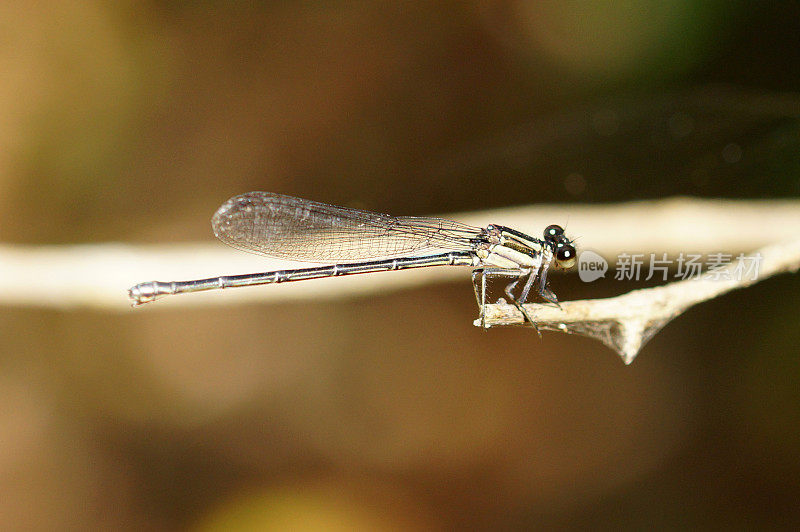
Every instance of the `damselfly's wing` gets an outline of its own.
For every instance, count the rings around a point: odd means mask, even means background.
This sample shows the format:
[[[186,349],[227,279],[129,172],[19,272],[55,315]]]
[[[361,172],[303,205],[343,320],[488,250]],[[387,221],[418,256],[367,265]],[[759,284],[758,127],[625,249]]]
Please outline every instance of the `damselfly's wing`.
[[[313,262],[334,262],[431,254],[452,251],[463,251],[473,249],[473,240],[481,234],[481,229],[456,222],[437,218],[399,217],[330,205],[318,202],[267,192],[250,192],[227,200],[212,217],[212,225],[215,235],[223,242],[238,249],[283,259]]]

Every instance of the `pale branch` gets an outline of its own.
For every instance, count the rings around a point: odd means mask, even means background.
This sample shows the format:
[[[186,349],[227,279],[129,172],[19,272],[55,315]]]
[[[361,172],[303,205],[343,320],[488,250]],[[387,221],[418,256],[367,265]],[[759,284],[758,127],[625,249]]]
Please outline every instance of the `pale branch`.
[[[707,254],[718,252],[734,253],[747,252],[770,243],[792,240],[800,234],[800,202],[784,200],[754,201],[675,199],[606,205],[533,206],[475,213],[448,215],[444,217],[480,226],[495,222],[538,236],[546,225],[558,223],[566,226],[568,235],[578,237],[577,248],[594,250],[612,263],[620,253],[666,253],[671,258],[682,252]],[[126,289],[140,282],[154,280],[171,281],[299,267],[304,264],[279,261],[237,251],[217,242],[201,245],[180,244],[140,246],[116,244],[100,244],[69,246],[36,246],[0,245],[0,304],[58,308],[84,307],[118,311],[131,311]],[[438,267],[362,276],[353,276],[247,289],[238,289],[168,297],[145,306],[147,310],[168,309],[183,305],[193,307],[271,301],[337,299],[386,293],[395,290],[454,279],[468,280],[470,275],[461,268]],[[553,289],[558,293],[557,278],[553,278]],[[197,222],[206,224],[204,214]]]
[[[635,290],[620,296],[604,299],[567,301],[561,304],[561,308],[545,304],[526,304],[525,308],[539,329],[582,335],[602,341],[617,352],[626,364],[630,364],[647,341],[669,322],[694,305],[738,288],[743,288],[780,273],[797,271],[800,266],[800,239],[765,246],[751,255],[741,257],[722,267],[708,271],[698,276],[657,287]],[[522,313],[513,305],[502,303],[485,306],[485,326],[525,324]],[[475,324],[481,326],[481,320],[476,320]]]

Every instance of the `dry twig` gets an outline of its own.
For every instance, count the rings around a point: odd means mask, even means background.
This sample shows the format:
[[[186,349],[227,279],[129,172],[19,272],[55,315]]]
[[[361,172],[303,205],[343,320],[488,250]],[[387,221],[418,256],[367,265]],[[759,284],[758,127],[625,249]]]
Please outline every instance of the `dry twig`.
[[[535,206],[446,217],[477,225],[500,223],[535,235],[548,224],[568,222],[568,234],[579,236],[578,249],[591,249],[612,262],[621,252],[664,253],[673,258],[680,252],[708,254],[718,252],[737,254],[765,246],[760,252],[763,257],[758,279],[741,281],[685,280],[661,287],[635,291],[612,299],[564,302],[561,309],[543,305],[528,305],[541,328],[586,335],[602,340],[630,363],[644,343],[670,320],[694,304],[784,271],[796,271],[800,256],[800,201],[736,201],[677,198],[615,205],[595,205]],[[242,253],[217,243],[205,245],[167,245],[141,247],[112,244],[37,247],[0,245],[0,304],[60,308],[88,307],[131,312],[126,290],[135,283],[152,279],[167,280],[196,278],[279,269],[298,265]],[[305,283],[170,297],[147,306],[147,311],[187,306],[237,304],[246,301],[266,301],[356,297],[455,278],[468,279],[468,275],[460,268],[428,268],[420,270],[317,280]],[[520,324],[520,314],[512,305],[487,305],[487,325]]]
[[[800,239],[789,242],[774,244],[763,248],[755,253],[697,277],[674,282],[660,287],[636,290],[620,296],[605,299],[569,301],[561,304],[561,308],[544,304],[529,304],[524,307],[534,319],[539,329],[571,333],[598,339],[616,351],[626,364],[630,364],[647,341],[669,322],[692,306],[738,288],[743,288],[779,273],[797,271],[800,266]],[[521,312],[511,304],[486,305],[485,326],[524,324],[524,319]],[[753,272],[752,264],[758,264],[757,272]],[[476,320],[476,325],[481,326],[480,320]]]

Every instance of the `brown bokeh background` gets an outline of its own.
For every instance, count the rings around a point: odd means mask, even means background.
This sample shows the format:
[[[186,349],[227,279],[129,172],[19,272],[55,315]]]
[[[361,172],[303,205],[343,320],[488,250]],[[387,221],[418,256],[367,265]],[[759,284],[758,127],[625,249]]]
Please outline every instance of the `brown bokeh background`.
[[[0,529],[226,529],[392,530],[662,527],[786,528],[800,524],[800,417],[797,276],[785,276],[705,304],[670,324],[628,368],[604,346],[582,339],[509,328],[482,332],[471,324],[477,312],[466,272],[463,282],[366,298],[201,309],[139,309],[120,314],[0,307]],[[517,2],[423,2],[4,2],[0,10],[0,242],[32,244],[122,242],[141,244],[213,240],[207,220],[222,201],[243,191],[266,190],[396,214],[429,214],[548,202],[596,203],[679,195],[774,198],[799,194],[800,9],[792,3],[690,1],[626,2]],[[607,296],[641,286],[610,281],[586,286],[573,275],[552,280],[561,299]]]

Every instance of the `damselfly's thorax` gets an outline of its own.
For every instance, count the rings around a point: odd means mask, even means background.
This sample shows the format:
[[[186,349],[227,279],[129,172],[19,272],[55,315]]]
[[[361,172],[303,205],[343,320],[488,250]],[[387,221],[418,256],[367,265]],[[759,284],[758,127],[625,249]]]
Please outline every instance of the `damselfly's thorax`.
[[[552,261],[558,268],[567,269],[574,265],[576,252],[571,240],[566,237],[562,227],[555,225],[548,226],[545,230],[542,239],[537,238],[507,227],[498,225],[488,225],[484,231],[483,236],[485,240],[476,245],[476,252],[485,264],[502,268],[513,268],[538,269],[543,263],[548,264]]]

